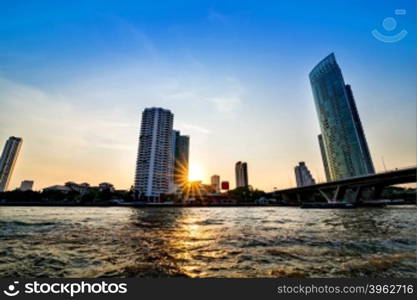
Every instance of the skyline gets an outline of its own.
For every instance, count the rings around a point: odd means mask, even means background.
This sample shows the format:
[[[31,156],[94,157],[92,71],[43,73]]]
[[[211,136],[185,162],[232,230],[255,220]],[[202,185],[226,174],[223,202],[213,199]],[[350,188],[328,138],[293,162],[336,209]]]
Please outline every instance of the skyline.
[[[27,19],[23,15],[8,24],[0,37],[0,98],[2,109],[0,113],[0,142],[12,135],[21,136],[25,140],[11,183],[11,188],[18,187],[23,179],[35,180],[35,189],[71,180],[94,183],[110,181],[118,188],[129,188],[133,183],[140,115],[144,107],[159,106],[172,110],[176,117],[175,128],[190,136],[190,170],[197,167],[204,171],[203,182],[209,182],[213,173],[230,182],[234,182],[234,165],[237,160],[247,161],[250,166],[250,185],[266,190],[296,186],[292,168],[300,161],[305,161],[318,183],[325,179],[317,138],[320,131],[307,74],[319,61],[331,52],[335,52],[345,77],[354,88],[355,98],[377,172],[383,171],[382,155],[388,170],[415,164],[416,143],[415,86],[416,77],[415,4],[405,1],[381,5],[370,11],[367,3],[330,4],[334,15],[325,17],[312,29],[304,22],[313,22],[324,15],[306,3],[306,11],[293,11],[295,4],[268,4],[263,7],[253,4],[231,5],[187,4],[177,15],[170,11],[176,4],[170,4],[157,15],[146,4],[129,15],[127,10],[135,6],[129,2],[112,15],[106,14],[111,5],[97,14],[91,13],[98,4],[86,4],[80,8],[57,7],[53,5],[40,16]],[[408,14],[397,21],[410,32],[404,40],[394,44],[381,43],[369,34],[373,27],[380,28],[380,22],[402,3]],[[62,21],[52,18],[53,13],[58,11],[65,15]],[[353,25],[346,20],[353,16],[363,23]],[[31,41],[36,41],[30,54],[24,50]],[[19,7],[9,7],[7,11],[12,15],[17,13]],[[280,10],[293,12],[286,18]],[[52,30],[44,26],[49,22],[54,25]],[[90,40],[89,49],[81,44]],[[302,44],[311,46],[306,53]],[[334,28],[326,27],[331,22]]]

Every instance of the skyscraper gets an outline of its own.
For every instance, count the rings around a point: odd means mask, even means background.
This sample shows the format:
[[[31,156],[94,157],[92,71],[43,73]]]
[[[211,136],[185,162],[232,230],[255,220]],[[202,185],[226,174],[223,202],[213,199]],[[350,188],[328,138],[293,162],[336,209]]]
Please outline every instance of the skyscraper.
[[[170,183],[172,180],[173,140],[172,136],[173,132],[173,114],[168,110],[161,108],[146,108],[142,114],[142,119],[136,167],[135,183],[134,185],[135,189],[141,196],[145,196],[150,201],[158,201],[161,194],[169,192]]]
[[[319,135],[319,140],[324,166],[328,180],[335,180],[362,175],[374,173],[374,168],[362,126],[350,86],[345,84],[341,70],[336,61],[334,54],[332,53],[315,66],[309,75],[319,121],[321,129],[321,138]]]
[[[179,131],[174,131],[174,160],[174,184],[182,185],[188,181],[189,161],[189,136],[181,135]]]
[[[211,183],[214,188],[216,192],[216,193],[220,193],[221,189],[220,182],[220,176],[218,175],[214,175],[212,176],[211,177]]]
[[[0,159],[0,192],[6,191],[12,175],[17,158],[22,144],[22,138],[11,136],[7,141],[4,148],[2,155]]]
[[[323,164],[326,178],[326,181],[331,181],[331,178],[328,163],[326,155],[325,147],[324,145],[323,138],[322,134],[319,134],[318,137],[319,145],[321,153],[322,159]]]
[[[308,186],[306,185],[311,185],[315,184],[315,181],[305,163],[306,162],[299,162],[299,165],[295,167],[295,172],[297,187]]]
[[[248,185],[248,175],[247,164],[248,163],[239,161],[240,162],[237,162],[235,166],[236,182],[236,187],[247,187]]]

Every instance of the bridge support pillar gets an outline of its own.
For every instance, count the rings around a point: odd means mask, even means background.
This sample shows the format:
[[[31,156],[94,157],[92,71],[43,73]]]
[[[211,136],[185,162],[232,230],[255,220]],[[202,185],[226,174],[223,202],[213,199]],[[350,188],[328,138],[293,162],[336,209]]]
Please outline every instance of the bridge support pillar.
[[[321,195],[325,198],[328,203],[331,203],[332,201],[332,200],[322,189],[318,189]]]
[[[359,201],[359,198],[361,194],[362,188],[360,185],[359,188],[358,186],[354,192],[352,201],[355,203]]]
[[[385,186],[380,184],[374,187],[373,199],[380,199],[381,197],[382,192]]]

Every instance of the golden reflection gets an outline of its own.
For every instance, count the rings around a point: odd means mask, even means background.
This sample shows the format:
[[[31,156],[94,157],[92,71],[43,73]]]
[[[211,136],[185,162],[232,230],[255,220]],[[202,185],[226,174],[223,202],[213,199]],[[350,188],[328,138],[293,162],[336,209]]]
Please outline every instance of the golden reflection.
[[[190,277],[204,277],[206,275],[206,265],[204,262],[204,258],[216,259],[226,255],[225,251],[213,248],[213,242],[217,237],[216,232],[210,229],[204,224],[204,220],[197,214],[187,212],[189,213],[182,214],[177,220],[178,225],[170,235],[168,241],[167,239],[169,249],[173,249],[170,254],[179,262],[177,266],[181,272]]]

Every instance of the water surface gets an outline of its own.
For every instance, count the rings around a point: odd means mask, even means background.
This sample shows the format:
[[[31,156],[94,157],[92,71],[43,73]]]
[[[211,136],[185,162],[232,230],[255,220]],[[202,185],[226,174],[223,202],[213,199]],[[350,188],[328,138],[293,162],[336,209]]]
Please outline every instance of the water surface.
[[[277,207],[167,208],[89,207],[0,207],[0,277],[167,277],[171,276],[200,277],[350,277],[362,276],[383,277],[416,277],[417,264],[416,255],[416,206],[399,206],[377,209],[336,209],[326,210]]]

